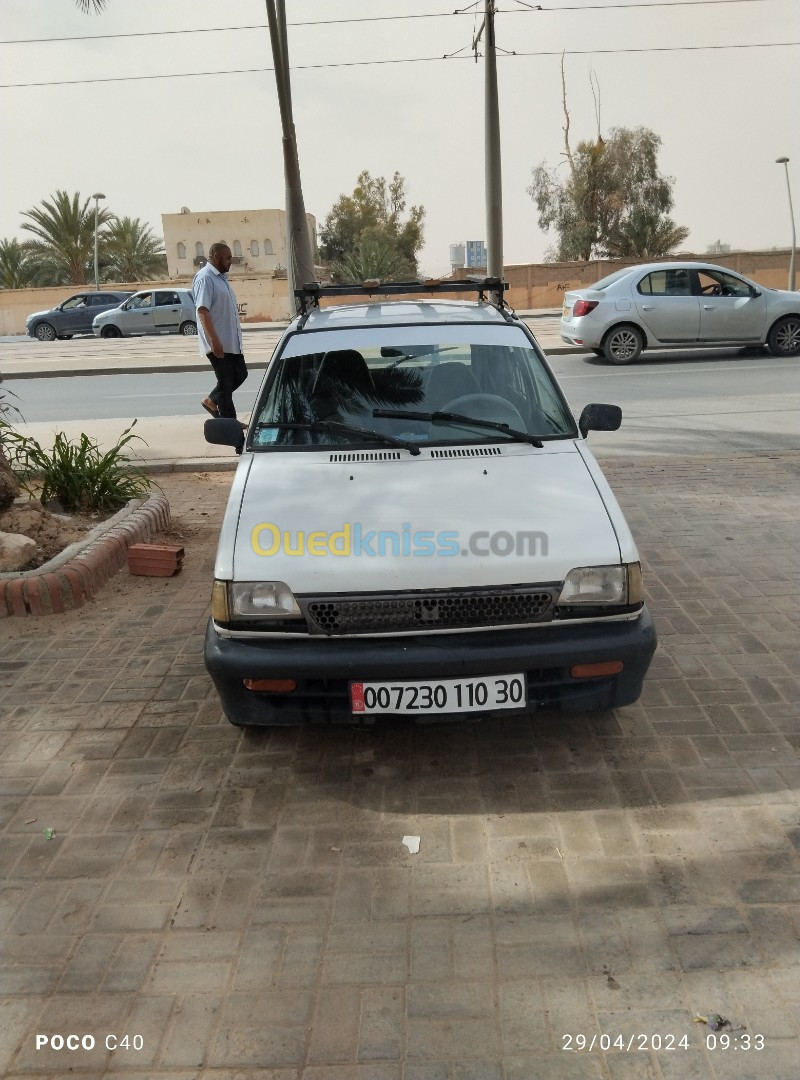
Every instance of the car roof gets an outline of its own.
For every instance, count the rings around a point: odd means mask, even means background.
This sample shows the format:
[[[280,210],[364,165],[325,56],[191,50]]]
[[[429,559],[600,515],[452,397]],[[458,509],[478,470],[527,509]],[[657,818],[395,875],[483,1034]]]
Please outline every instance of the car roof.
[[[662,269],[710,269],[728,272],[729,268],[720,265],[715,263],[707,263],[696,261],[674,261],[662,261],[644,264],[634,264],[620,273],[647,272]],[[733,274],[738,272],[730,270]]]
[[[322,308],[311,308],[302,326],[296,328],[302,331],[315,331],[403,324],[422,325],[449,323],[481,323],[502,324],[507,322],[506,316],[492,303],[441,300],[379,301],[374,302],[326,306]]]

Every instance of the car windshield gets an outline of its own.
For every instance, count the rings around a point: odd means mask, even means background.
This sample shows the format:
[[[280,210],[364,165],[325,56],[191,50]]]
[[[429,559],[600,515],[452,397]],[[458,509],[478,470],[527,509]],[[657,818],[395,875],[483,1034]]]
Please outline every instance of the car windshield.
[[[507,441],[524,434],[543,439],[575,438],[574,422],[548,370],[525,334],[517,327],[450,325],[427,327],[398,327],[367,330],[322,332],[291,335],[282,354],[271,362],[269,376],[251,419],[252,448],[365,445],[364,430],[376,432],[376,444],[387,436],[416,444],[443,445]],[[359,428],[362,434],[356,437],[336,428],[337,423]],[[507,426],[508,436],[497,425]]]

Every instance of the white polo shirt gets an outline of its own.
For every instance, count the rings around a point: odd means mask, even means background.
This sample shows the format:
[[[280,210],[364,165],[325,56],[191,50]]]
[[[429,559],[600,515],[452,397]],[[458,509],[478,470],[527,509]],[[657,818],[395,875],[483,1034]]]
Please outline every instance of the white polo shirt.
[[[202,267],[193,280],[192,293],[196,308],[204,307],[208,310],[225,353],[243,354],[242,336],[236,301],[226,275],[221,273],[209,262]],[[213,351],[204,330],[202,322],[198,317],[198,334],[200,351],[204,356]]]

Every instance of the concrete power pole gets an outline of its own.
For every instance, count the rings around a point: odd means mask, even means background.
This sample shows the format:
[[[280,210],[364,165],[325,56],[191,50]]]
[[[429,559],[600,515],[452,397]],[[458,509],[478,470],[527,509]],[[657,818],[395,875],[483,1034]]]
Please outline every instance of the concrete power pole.
[[[488,276],[503,279],[503,234],[501,157],[494,16],[495,12],[495,0],[485,0],[486,57],[485,62],[485,184],[487,244],[488,248],[487,263]],[[496,296],[496,302],[501,303],[503,294],[501,289]]]
[[[290,315],[296,310],[294,289],[314,280],[315,276],[313,253],[309,235],[301,183],[295,128],[293,122],[286,22],[284,0],[271,0],[266,0],[266,4],[282,127],[282,139],[286,193],[287,241],[288,252],[287,267]]]

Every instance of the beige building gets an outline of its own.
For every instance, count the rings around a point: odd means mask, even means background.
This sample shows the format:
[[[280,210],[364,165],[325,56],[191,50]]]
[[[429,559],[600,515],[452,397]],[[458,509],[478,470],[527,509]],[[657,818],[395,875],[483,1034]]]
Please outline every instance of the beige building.
[[[286,236],[286,215],[284,210],[274,209],[194,212],[183,206],[180,213],[162,214],[162,228],[170,278],[191,278],[205,262],[212,243],[223,241],[228,244],[233,254],[232,277],[264,273],[286,268],[288,259]],[[315,217],[306,214],[314,258],[318,261]]]

